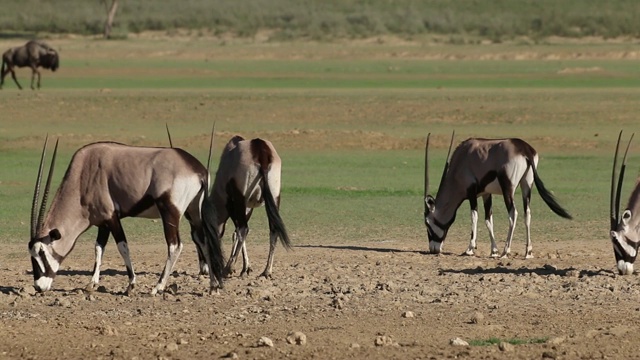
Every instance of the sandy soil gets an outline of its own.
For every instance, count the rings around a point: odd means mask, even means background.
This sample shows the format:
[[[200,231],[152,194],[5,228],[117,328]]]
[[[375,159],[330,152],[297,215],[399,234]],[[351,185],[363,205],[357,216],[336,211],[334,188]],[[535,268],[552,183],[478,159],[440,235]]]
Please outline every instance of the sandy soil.
[[[90,240],[77,244],[54,283],[55,290],[43,295],[34,293],[26,246],[4,245],[0,260],[0,358],[13,359],[60,358],[129,359],[260,358],[331,359],[357,358],[380,359],[431,359],[454,358],[485,359],[546,359],[637,358],[637,334],[640,327],[638,275],[624,277],[614,274],[613,253],[607,241],[536,242],[535,259],[524,260],[521,253],[505,260],[488,258],[488,245],[481,241],[478,257],[457,256],[466,248],[466,240],[448,239],[447,250],[454,252],[436,257],[425,253],[426,242],[416,240],[325,245],[299,244],[290,253],[278,248],[273,279],[256,278],[266,261],[267,244],[248,244],[255,272],[246,278],[232,277],[218,295],[207,294],[207,278],[198,277],[194,245],[187,243],[165,294],[148,296],[158,277],[167,252],[164,244],[131,244],[132,256],[138,275],[138,292],[129,297],[122,294],[128,279],[113,243],[108,244],[100,290],[90,294],[80,290],[89,280],[94,256]],[[454,346],[449,342],[456,337],[469,342],[491,339],[520,340],[531,344]]]

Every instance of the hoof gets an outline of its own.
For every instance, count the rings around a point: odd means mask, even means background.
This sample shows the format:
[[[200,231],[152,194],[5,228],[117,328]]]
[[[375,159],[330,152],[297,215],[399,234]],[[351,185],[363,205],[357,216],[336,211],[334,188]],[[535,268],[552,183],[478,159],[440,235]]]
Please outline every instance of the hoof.
[[[530,253],[528,253],[525,257],[525,259],[532,259],[535,257]]]
[[[97,284],[95,284],[92,282],[88,283],[83,289],[84,292],[88,293],[92,293],[96,290],[97,286]]]
[[[134,294],[135,292],[135,286],[134,284],[130,284],[127,288],[124,293],[126,296],[130,296]]]
[[[469,249],[465,251],[462,255],[467,256],[474,256],[475,254],[473,249]]]

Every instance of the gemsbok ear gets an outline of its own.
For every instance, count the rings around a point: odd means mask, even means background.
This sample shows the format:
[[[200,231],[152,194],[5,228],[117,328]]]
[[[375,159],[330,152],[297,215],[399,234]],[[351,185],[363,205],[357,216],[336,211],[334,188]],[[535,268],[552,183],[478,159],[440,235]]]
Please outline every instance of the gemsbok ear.
[[[435,208],[435,200],[431,195],[427,195],[427,196],[425,199],[426,210],[428,210],[428,212],[433,212]]]
[[[61,239],[61,234],[58,229],[54,229],[49,232],[49,237],[50,235],[51,240],[57,240]]]

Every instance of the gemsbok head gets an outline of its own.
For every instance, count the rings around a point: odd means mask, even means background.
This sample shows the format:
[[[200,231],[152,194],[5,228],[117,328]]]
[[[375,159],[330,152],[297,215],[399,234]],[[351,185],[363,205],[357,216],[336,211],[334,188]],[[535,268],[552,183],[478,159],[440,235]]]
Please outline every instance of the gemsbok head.
[[[28,245],[33,268],[34,286],[38,292],[49,291],[62,261],[69,255],[78,237],[92,226],[98,227],[95,251],[96,260],[93,277],[87,287],[91,289],[98,285],[102,255],[110,233],[115,239],[119,252],[124,259],[129,279],[127,294],[134,289],[136,279],[121,219],[127,217],[161,218],[168,250],[168,257],[159,280],[151,294],[164,290],[173,268],[183,248],[179,233],[179,222],[184,213],[191,226],[191,236],[211,272],[210,281],[210,291],[223,286],[222,273],[224,262],[220,240],[214,225],[215,209],[208,200],[209,172],[198,160],[185,151],[177,148],[143,147],[129,146],[113,142],[100,142],[88,144],[75,152],[48,211],[45,216],[46,205],[57,152],[57,141],[39,211],[37,208],[47,143],[45,139],[35,188],[31,216],[31,239]]]
[[[291,242],[279,212],[280,198],[281,168],[281,160],[271,142],[258,138],[250,140],[246,140],[240,136],[234,136],[227,144],[222,152],[211,195],[211,200],[216,206],[218,233],[223,236],[227,220],[231,218],[235,226],[235,230],[232,236],[233,240],[232,250],[224,274],[229,275],[233,272],[233,268],[239,252],[242,251],[243,259],[243,267],[241,275],[248,274],[252,271],[247,252],[245,243],[249,230],[248,223],[254,208],[265,205],[270,232],[270,245],[267,264],[260,276],[271,277],[275,249],[278,237],[286,249],[291,248]]]
[[[525,258],[533,258],[530,234],[530,222],[531,218],[530,203],[532,185],[535,184],[542,198],[552,211],[562,217],[571,219],[570,214],[558,204],[554,197],[545,187],[537,172],[538,155],[534,148],[524,141],[516,138],[497,139],[470,138],[460,143],[449,159],[455,132],[452,136],[446,161],[437,194],[435,198],[428,194],[429,184],[428,163],[429,135],[426,140],[425,157],[424,219],[427,230],[430,253],[440,254],[448,231],[455,219],[457,210],[464,200],[468,200],[471,208],[472,229],[470,243],[465,255],[473,255],[476,247],[478,213],[477,208],[477,198],[483,196],[485,215],[485,223],[489,231],[491,243],[491,257],[498,257],[498,252],[493,231],[492,206],[491,194],[502,195],[508,212],[510,221],[507,238],[502,257],[507,257],[510,252],[511,243],[518,213],[513,199],[516,189],[520,185],[525,212],[526,242]]]
[[[628,200],[628,204],[621,216],[619,211],[620,207],[621,193],[626,165],[627,154],[634,134],[631,135],[624,154],[616,187],[616,174],[619,149],[622,135],[622,130],[618,137],[614,158],[611,182],[610,205],[610,235],[613,247],[617,268],[620,275],[631,275],[634,270],[634,263],[636,259],[640,242],[640,181],[638,181]]]

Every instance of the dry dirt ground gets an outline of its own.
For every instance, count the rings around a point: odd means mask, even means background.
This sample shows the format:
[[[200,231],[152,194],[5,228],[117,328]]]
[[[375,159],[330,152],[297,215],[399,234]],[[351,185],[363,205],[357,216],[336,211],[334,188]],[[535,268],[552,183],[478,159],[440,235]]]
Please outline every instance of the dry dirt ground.
[[[254,271],[250,276],[229,278],[220,294],[207,294],[208,279],[198,277],[194,244],[188,242],[170,281],[170,289],[161,295],[149,296],[165,260],[166,250],[164,244],[131,244],[132,257],[138,274],[138,292],[129,297],[122,294],[128,278],[114,244],[109,242],[103,265],[102,287],[90,295],[80,290],[89,281],[93,258],[92,241],[79,241],[54,282],[54,290],[42,295],[34,293],[26,245],[5,245],[0,257],[0,358],[57,359],[170,359],[223,358],[260,359],[264,358],[321,359],[367,358],[372,359],[434,359],[457,358],[480,359],[546,359],[638,358],[637,345],[640,315],[638,276],[616,276],[611,245],[605,240],[570,240],[559,242],[534,242],[535,259],[525,260],[516,251],[524,245],[516,242],[511,259],[489,259],[487,242],[480,242],[478,257],[459,256],[467,246],[463,239],[449,239],[446,248],[452,252],[439,256],[425,254],[426,241],[410,240],[400,242],[299,244],[289,253],[278,247],[273,279],[256,278],[265,264],[267,244],[247,244]],[[530,341],[513,346],[473,345],[474,341],[491,339]],[[471,346],[451,346],[450,340],[457,337],[472,342]]]

